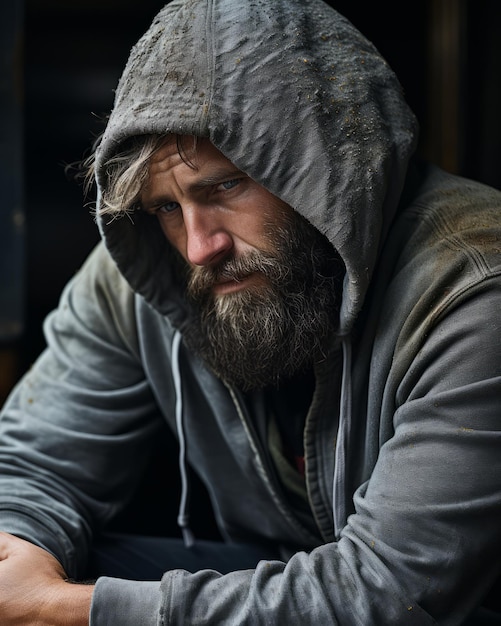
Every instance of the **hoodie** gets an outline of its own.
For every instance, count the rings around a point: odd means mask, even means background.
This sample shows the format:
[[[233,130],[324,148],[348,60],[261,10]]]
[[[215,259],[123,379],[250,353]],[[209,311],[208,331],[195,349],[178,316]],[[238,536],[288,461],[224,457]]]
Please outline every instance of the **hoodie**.
[[[414,149],[417,131],[415,118],[405,102],[396,77],[374,47],[349,22],[322,2],[211,2],[178,2],[174,0],[161,11],[144,37],[135,45],[117,89],[115,105],[97,154],[97,177],[100,187],[107,184],[102,164],[115,154],[128,137],[149,133],[175,133],[205,137],[241,170],[298,211],[331,241],[346,265],[346,276],[340,326],[341,335],[348,332],[361,306],[376,260],[379,246],[396,209],[409,158]],[[101,224],[108,247],[130,284],[161,311],[170,262],[162,257],[163,240],[145,257],[143,272],[151,278],[147,281],[132,264],[122,237],[135,248],[138,240],[137,228],[123,220],[109,228]],[[360,207],[366,207],[365,220],[360,220]]]
[[[78,573],[95,529],[104,525],[123,505],[140,472],[122,461],[132,455],[142,467],[161,415],[179,436],[182,453],[206,483],[223,536],[236,542],[256,537],[282,547],[283,560],[261,562],[255,569],[229,573],[168,571],[159,582],[136,582],[103,577],[96,582],[90,624],[342,624],[460,624],[479,605],[500,572],[501,471],[499,402],[501,368],[498,311],[501,304],[499,192],[412,160],[418,130],[395,75],[375,48],[342,16],[319,0],[172,0],[133,49],[118,86],[114,107],[96,153],[97,215],[102,241],[63,294],[60,306],[45,322],[48,348],[9,399],[2,416],[0,527],[45,547],[59,558],[70,575]],[[330,240],[346,265],[339,324],[343,357],[319,365],[304,434],[306,490],[316,529],[303,525],[280,486],[259,436],[268,417],[213,375],[182,342],[186,305],[169,246],[159,228],[139,212],[114,219],[99,213],[100,198],[107,185],[106,164],[131,136],[176,133],[206,137],[236,166],[297,211]]]

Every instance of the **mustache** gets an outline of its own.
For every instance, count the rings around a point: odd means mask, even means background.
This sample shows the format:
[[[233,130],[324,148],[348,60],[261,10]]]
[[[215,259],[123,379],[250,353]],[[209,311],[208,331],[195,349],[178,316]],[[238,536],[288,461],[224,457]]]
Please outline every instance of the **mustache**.
[[[197,299],[211,291],[215,284],[219,282],[228,280],[241,281],[251,274],[259,272],[273,281],[279,280],[283,273],[283,268],[280,264],[276,256],[258,251],[254,251],[243,256],[237,257],[232,257],[225,259],[215,266],[201,266],[193,268],[188,279],[187,292],[190,297]]]

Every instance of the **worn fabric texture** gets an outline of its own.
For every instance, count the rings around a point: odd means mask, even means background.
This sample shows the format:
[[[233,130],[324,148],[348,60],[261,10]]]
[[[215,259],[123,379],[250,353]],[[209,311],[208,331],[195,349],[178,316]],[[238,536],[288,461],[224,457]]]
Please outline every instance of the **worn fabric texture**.
[[[499,312],[501,308],[500,192],[413,160],[418,126],[395,76],[379,53],[347,20],[319,0],[174,0],[161,11],[133,50],[116,92],[116,102],[97,154],[97,181],[101,193],[107,183],[106,162],[135,134],[182,132],[206,137],[237,166],[308,219],[337,249],[346,267],[340,322],[341,350],[315,368],[316,384],[304,434],[307,495],[314,526],[305,525],[285,493],[265,447],[267,413],[215,377],[182,343],[187,308],[170,249],[153,218],[139,212],[122,218],[98,217],[102,240],[70,284],[45,325],[48,348],[5,403],[0,423],[0,527],[43,546],[59,558],[70,575],[82,573],[93,534],[123,508],[137,484],[163,420],[185,437],[187,459],[207,486],[222,535],[229,540],[278,545],[283,558],[261,561],[256,568],[233,572],[171,570],[159,582],[137,582],[102,576],[97,583],[91,615],[91,626],[177,624],[395,625],[462,624],[482,601],[500,573],[501,539],[501,357]],[[175,417],[180,398],[183,406],[181,431]]]

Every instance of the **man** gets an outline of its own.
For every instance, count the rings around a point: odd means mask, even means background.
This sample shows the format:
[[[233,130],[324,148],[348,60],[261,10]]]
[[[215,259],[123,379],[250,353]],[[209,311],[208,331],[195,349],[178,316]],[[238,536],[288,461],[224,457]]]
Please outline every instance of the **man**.
[[[1,624],[315,624],[481,624],[498,618],[482,605],[500,574],[501,472],[499,310],[501,305],[499,192],[413,160],[417,128],[394,75],[372,45],[343,18],[319,0],[277,0],[261,2],[173,0],[133,50],[117,90],[115,105],[92,164],[98,186],[97,219],[103,240],[65,290],[59,307],[46,322],[47,349],[7,401],[0,426]],[[179,439],[182,488],[179,518],[187,548],[174,541],[100,536],[134,490],[164,419]],[[216,547],[193,539],[189,529],[187,463],[191,464],[207,486],[225,544]],[[68,583],[67,576],[80,580],[88,574],[98,577],[95,584]]]

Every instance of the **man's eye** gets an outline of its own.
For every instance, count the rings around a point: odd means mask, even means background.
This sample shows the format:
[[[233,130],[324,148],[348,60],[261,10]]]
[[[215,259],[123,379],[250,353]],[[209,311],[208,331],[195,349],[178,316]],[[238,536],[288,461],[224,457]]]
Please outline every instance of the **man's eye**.
[[[155,208],[155,213],[171,213],[179,208],[179,203],[173,201],[171,202],[167,202]]]
[[[219,187],[226,191],[231,189],[235,187],[240,183],[240,179],[230,179],[232,180],[225,181],[221,183],[220,183]]]

